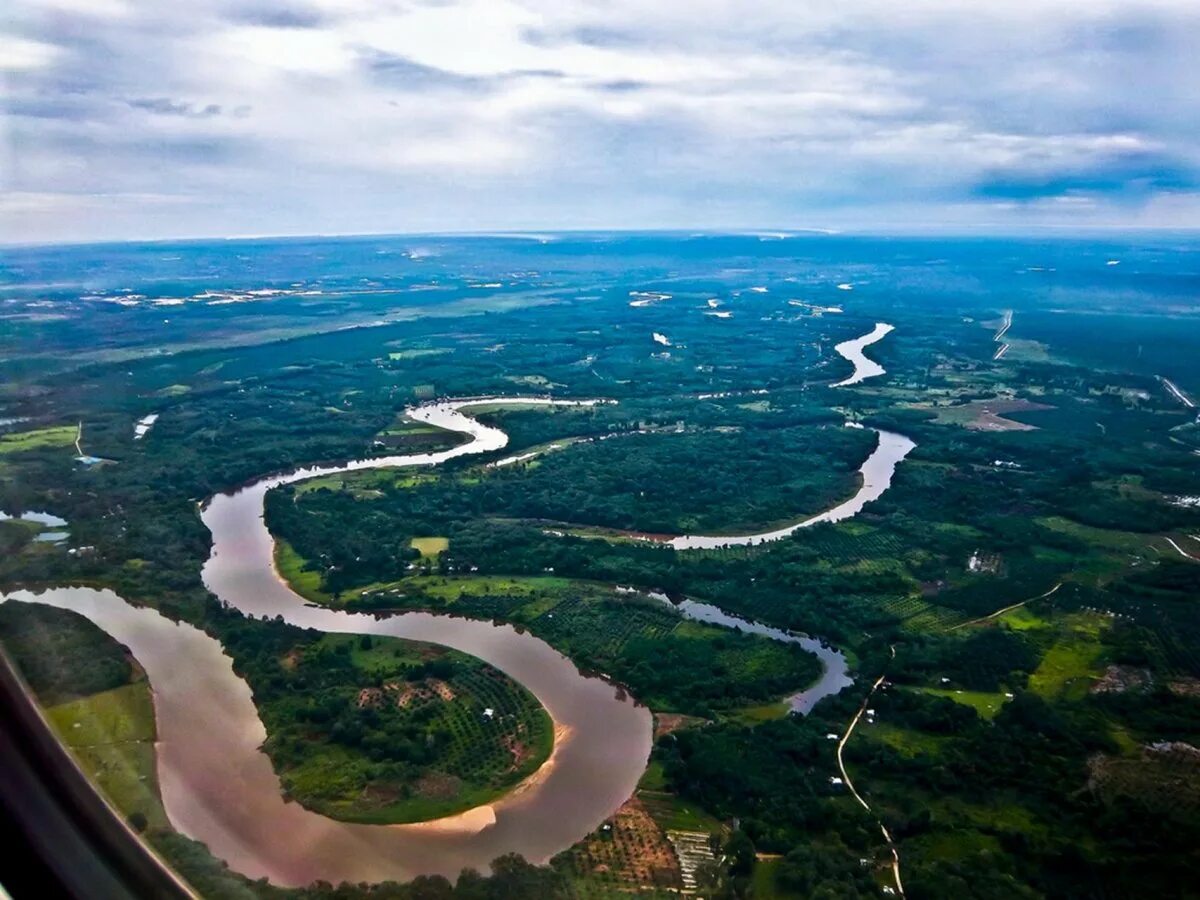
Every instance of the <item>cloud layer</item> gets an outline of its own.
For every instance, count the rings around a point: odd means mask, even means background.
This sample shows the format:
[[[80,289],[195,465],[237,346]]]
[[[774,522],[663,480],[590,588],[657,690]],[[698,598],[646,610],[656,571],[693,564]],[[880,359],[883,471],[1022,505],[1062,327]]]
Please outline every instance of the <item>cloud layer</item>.
[[[215,0],[14,0],[0,39],[0,73],[5,95],[0,176],[0,241],[271,233],[606,227],[940,229],[1058,227],[1200,227],[1200,8],[1191,0],[911,0],[635,2],[631,0],[315,0],[296,4]]]

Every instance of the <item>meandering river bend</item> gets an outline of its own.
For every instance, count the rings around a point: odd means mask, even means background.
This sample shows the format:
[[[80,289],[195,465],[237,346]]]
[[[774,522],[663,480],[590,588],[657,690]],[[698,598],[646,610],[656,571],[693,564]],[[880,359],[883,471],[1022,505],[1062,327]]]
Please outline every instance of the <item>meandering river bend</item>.
[[[831,385],[831,387],[842,387],[855,385],[868,378],[876,377],[886,372],[883,366],[865,356],[863,350],[868,346],[877,342],[895,329],[893,325],[881,322],[876,324],[873,330],[859,337],[835,345],[835,351],[854,365],[854,371],[849,377]]]
[[[158,769],[163,801],[173,827],[201,842],[238,872],[286,886],[313,882],[407,880],[419,874],[454,875],[466,865],[484,870],[496,856],[513,851],[539,863],[586,835],[631,795],[646,764],[651,744],[650,714],[607,681],[581,675],[571,661],[539,639],[510,626],[424,613],[409,613],[382,618],[310,606],[284,583],[273,567],[273,541],[262,518],[266,491],[303,479],[367,468],[435,465],[460,456],[503,449],[508,435],[464,415],[462,409],[483,404],[579,405],[593,402],[516,398],[487,398],[429,404],[409,411],[411,418],[470,436],[470,442],[439,453],[374,458],[268,476],[234,492],[213,496],[200,512],[213,537],[213,551],[202,572],[205,585],[224,603],[250,616],[280,617],[292,625],[328,632],[385,635],[437,643],[472,654],[513,677],[535,695],[556,722],[555,748],[547,763],[512,792],[490,805],[434,822],[388,827],[337,822],[283,799],[281,785],[261,747],[266,735],[247,684],[233,672],[231,661],[214,638],[189,625],[172,623],[151,609],[133,607],[110,591],[65,587],[40,592],[18,591],[0,598],[54,605],[81,613],[126,646],[145,669],[153,689],[158,732]],[[798,712],[850,683],[840,653],[821,647],[826,671],[819,683],[789,699]],[[820,643],[726,615],[716,608],[689,601],[684,615],[789,641]],[[885,490],[896,465],[891,463],[880,482],[865,478],[861,501],[848,516]]]

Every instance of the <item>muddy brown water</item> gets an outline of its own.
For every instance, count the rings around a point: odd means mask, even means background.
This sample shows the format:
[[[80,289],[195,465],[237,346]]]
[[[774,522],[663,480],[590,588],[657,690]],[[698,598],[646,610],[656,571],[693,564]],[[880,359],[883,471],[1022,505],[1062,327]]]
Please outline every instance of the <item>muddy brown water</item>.
[[[388,826],[341,823],[283,799],[281,785],[261,747],[266,735],[246,682],[236,675],[218,640],[191,626],[171,622],[152,609],[133,607],[111,591],[74,587],[6,594],[0,599],[42,603],[79,612],[129,648],[146,671],[153,690],[158,732],[158,775],[167,816],[178,831],[201,842],[239,873],[285,885],[410,879],[420,874],[456,875],[464,866],[483,870],[500,854],[515,852],[540,863],[587,835],[631,795],[647,763],[651,742],[651,714],[608,681],[582,675],[571,661],[541,640],[507,625],[422,613],[380,617],[310,606],[287,586],[274,569],[272,539],[262,518],[265,492],[281,484],[366,468],[436,465],[456,457],[502,449],[508,436],[461,413],[474,403],[550,405],[550,400],[490,398],[431,404],[409,411],[413,418],[470,436],[471,442],[437,453],[375,458],[269,476],[231,493],[213,496],[200,512],[213,537],[213,551],[203,570],[204,583],[224,603],[252,617],[279,617],[293,625],[325,632],[382,635],[432,642],[474,655],[513,677],[539,699],[556,723],[556,741],[551,759],[516,789],[490,805],[434,822]],[[825,648],[823,682],[793,706],[800,711],[849,682],[840,656]],[[715,607],[684,611],[717,624],[747,628],[745,620],[722,621]]]

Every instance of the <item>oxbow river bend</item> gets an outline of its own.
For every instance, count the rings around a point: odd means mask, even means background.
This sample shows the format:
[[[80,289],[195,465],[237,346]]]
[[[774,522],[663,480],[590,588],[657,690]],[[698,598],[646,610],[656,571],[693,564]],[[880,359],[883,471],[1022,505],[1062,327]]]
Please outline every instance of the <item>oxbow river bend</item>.
[[[216,495],[201,508],[202,519],[213,535],[213,550],[203,572],[204,583],[223,602],[250,616],[280,617],[292,625],[324,631],[392,636],[432,642],[473,654],[528,687],[554,719],[556,740],[551,758],[515,790],[490,805],[434,822],[385,827],[337,822],[283,799],[279,780],[260,747],[266,735],[249,690],[216,640],[192,626],[170,622],[152,609],[135,608],[110,591],[65,586],[38,593],[19,591],[2,598],[66,607],[84,615],[129,648],[146,671],[153,689],[158,732],[158,769],[164,805],[175,829],[204,843],[236,871],[283,885],[348,881],[407,880],[419,874],[455,875],[465,866],[485,869],[494,857],[513,851],[539,863],[586,835],[631,795],[646,765],[651,745],[651,714],[605,679],[582,676],[570,660],[537,638],[506,625],[423,613],[378,617],[310,606],[284,583],[273,566],[273,541],[263,521],[264,496],[273,487],[314,477],[369,468],[436,465],[457,457],[503,449],[508,435],[465,415],[463,409],[482,404],[587,405],[598,402],[519,398],[484,398],[428,404],[408,411],[413,419],[470,436],[470,442],[439,453],[374,458],[271,475],[229,494]],[[819,654],[826,670],[818,683],[788,699],[794,711],[806,712],[816,701],[851,684],[842,655],[817,641],[732,617],[711,606],[687,600],[679,607],[685,616],[799,643]],[[907,447],[872,479],[864,463],[864,485],[851,501],[836,508],[851,516],[885,490]]]

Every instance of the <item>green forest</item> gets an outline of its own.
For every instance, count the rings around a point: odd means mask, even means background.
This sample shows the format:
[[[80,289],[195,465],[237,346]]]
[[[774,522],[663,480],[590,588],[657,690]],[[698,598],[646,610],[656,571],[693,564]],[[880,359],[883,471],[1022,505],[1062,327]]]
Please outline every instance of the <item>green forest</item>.
[[[742,246],[728,258],[709,247],[663,259],[531,248],[477,262],[501,274],[538,268],[538,287],[488,311],[471,306],[460,256],[423,261],[446,295],[394,321],[375,323],[370,298],[248,311],[195,308],[179,312],[184,337],[154,353],[144,310],[131,311],[129,339],[83,352],[95,323],[50,326],[34,353],[13,343],[0,398],[0,592],[77,585],[106,589],[215,637],[249,686],[268,737],[263,746],[290,799],[331,818],[374,824],[426,821],[499,799],[543,765],[554,744],[552,721],[528,688],[480,660],[444,647],[376,636],[311,632],[222,603],[204,585],[212,538],[199,515],[206,498],[296,467],[465,447],[466,438],[410,419],[412,405],[449,397],[542,396],[615,400],[589,407],[485,407],[471,415],[509,435],[505,447],[436,465],[355,470],[274,487],[264,501],[279,572],[307,603],[380,617],[417,612],[512,625],[649,710],[655,731],[649,763],[634,794],[584,838],[535,863],[506,854],[487,871],[395,883],[284,888],[245,877],[169,826],[154,781],[152,689],[127,651],[78,615],[29,602],[0,602],[0,641],[65,739],[108,723],[138,749],[115,758],[101,739],[74,750],[107,756],[101,785],[129,822],[205,896],[248,898],[600,898],[677,896],[686,883],[714,898],[880,897],[901,872],[907,898],[1189,898],[1200,832],[1200,425],[1162,378],[1200,395],[1195,319],[1146,288],[1132,307],[1095,290],[1072,246],[1051,245],[1063,275],[1054,290],[1011,273],[1052,250],[1017,241],[995,258],[970,246],[900,242],[869,265],[853,241],[817,261]],[[676,551],[656,538],[686,534],[754,534],[796,523],[854,496],[881,428],[916,442],[879,497],[853,516],[759,545]],[[814,637],[844,653],[853,682],[801,716],[786,701],[820,680],[822,662],[770,628]],[[849,388],[832,388],[851,368],[832,348],[885,320],[897,329],[866,351],[887,373]],[[685,600],[717,606],[758,631],[687,618]],[[996,360],[995,333],[1011,310],[1010,350]],[[853,293],[835,289],[850,270],[871,273]],[[154,412],[154,428],[135,441],[133,422]],[[259,322],[262,340],[227,341]],[[69,524],[43,526],[30,513],[47,512]]]

